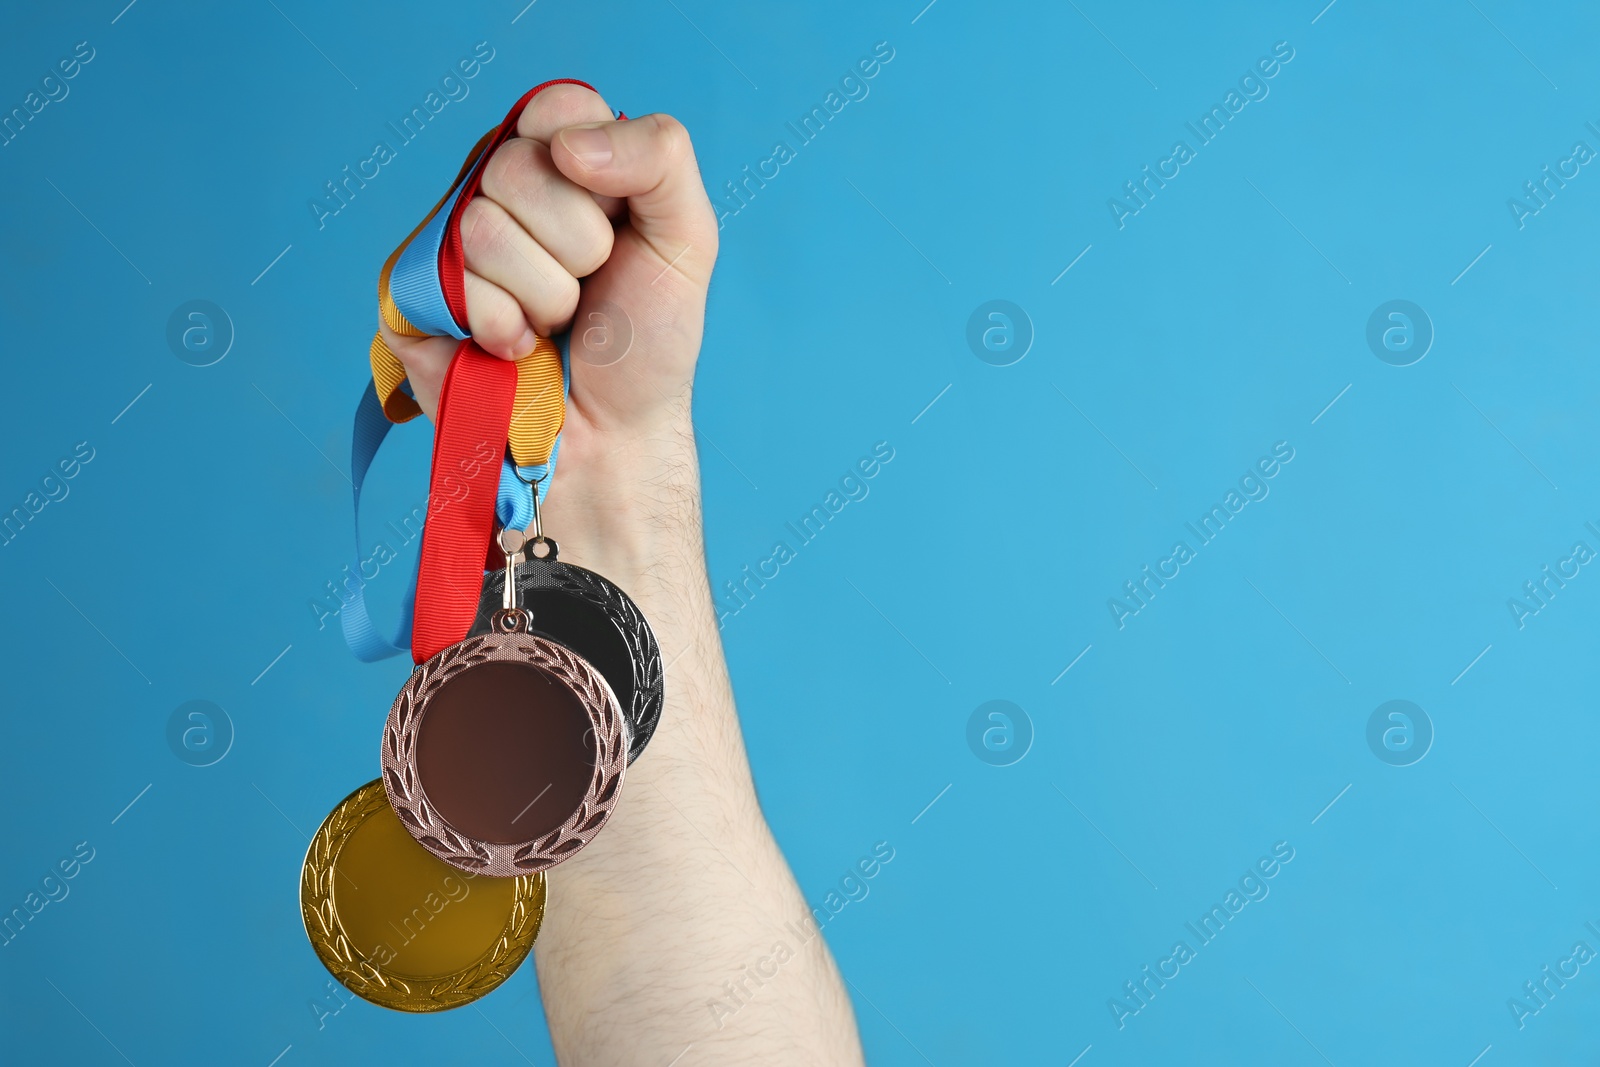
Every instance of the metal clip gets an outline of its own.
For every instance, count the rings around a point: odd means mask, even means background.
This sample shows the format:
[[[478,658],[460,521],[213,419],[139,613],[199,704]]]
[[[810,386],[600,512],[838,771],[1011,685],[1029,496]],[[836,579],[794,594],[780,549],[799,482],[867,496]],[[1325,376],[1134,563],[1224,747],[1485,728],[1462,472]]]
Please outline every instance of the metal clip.
[[[503,594],[503,610],[508,612],[517,610],[515,565],[526,542],[523,532],[514,528],[505,528],[500,531],[499,543],[505,555],[505,586]]]
[[[543,542],[545,538],[542,529],[539,502],[539,487],[547,475],[531,480],[523,478],[519,469],[513,464],[512,469],[517,479],[530,487],[530,491],[532,503],[532,522],[526,530],[527,540],[535,542]]]

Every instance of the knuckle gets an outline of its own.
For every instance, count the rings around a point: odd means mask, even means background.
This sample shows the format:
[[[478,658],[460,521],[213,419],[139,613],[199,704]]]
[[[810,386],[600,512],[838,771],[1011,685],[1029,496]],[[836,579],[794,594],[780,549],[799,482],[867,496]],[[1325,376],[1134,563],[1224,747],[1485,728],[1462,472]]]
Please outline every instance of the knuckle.
[[[480,312],[481,327],[476,331],[482,344],[497,346],[509,345],[520,337],[525,327],[523,315],[515,305],[506,301],[497,301]]]
[[[593,89],[583,85],[564,83],[552,86],[539,95],[548,98],[548,105],[558,117],[573,115],[586,115],[592,112],[596,105],[603,102],[599,93]]]
[[[574,257],[573,273],[579,277],[584,277],[595,272],[609,260],[614,244],[615,232],[603,213],[596,211],[583,213],[587,221],[585,234],[581,246],[582,251]]]
[[[688,130],[679,120],[668,114],[658,113],[650,116],[654,126],[654,139],[659,150],[671,161],[677,162],[692,152],[692,145]]]
[[[534,126],[553,130],[580,123],[594,121],[597,114],[602,111],[610,118],[610,113],[599,93],[585,86],[570,84],[558,84],[543,90],[535,95],[523,113],[530,118]]]
[[[560,332],[571,320],[576,310],[580,294],[580,289],[577,279],[567,276],[544,287],[537,296],[537,306],[527,309],[528,320],[538,334],[548,337]]]
[[[485,194],[497,198],[514,197],[536,183],[543,177],[538,143],[524,138],[512,138],[501,145],[490,158],[485,168],[482,187]]]
[[[576,278],[568,276],[556,282],[547,295],[548,306],[545,311],[549,318],[548,322],[541,323],[543,333],[548,335],[556,332],[571,320],[576,311],[580,296],[580,285]]]
[[[415,374],[421,365],[416,355],[410,346],[397,346],[390,344],[390,350],[403,369],[409,377]]]
[[[500,229],[503,224],[495,215],[501,210],[491,201],[479,196],[468,203],[462,214],[462,244],[469,264],[482,263],[494,253],[501,242]]]

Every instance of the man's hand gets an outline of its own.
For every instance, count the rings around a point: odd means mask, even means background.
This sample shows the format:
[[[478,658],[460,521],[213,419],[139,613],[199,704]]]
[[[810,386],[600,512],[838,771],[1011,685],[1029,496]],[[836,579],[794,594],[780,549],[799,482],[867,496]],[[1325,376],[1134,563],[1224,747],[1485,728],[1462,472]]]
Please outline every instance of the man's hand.
[[[665,417],[684,416],[701,339],[706,291],[717,250],[716,220],[702,187],[690,139],[682,125],[667,115],[649,115],[619,123],[600,95],[579,85],[554,85],[533,96],[518,120],[517,135],[499,146],[487,161],[480,193],[464,209],[461,220],[468,327],[480,347],[510,361],[532,352],[535,335],[551,336],[572,327],[571,391],[563,447],[577,458],[595,452],[587,437],[610,429],[651,431]],[[404,366],[422,409],[431,417],[456,341],[446,338],[406,338],[382,328],[385,340]]]

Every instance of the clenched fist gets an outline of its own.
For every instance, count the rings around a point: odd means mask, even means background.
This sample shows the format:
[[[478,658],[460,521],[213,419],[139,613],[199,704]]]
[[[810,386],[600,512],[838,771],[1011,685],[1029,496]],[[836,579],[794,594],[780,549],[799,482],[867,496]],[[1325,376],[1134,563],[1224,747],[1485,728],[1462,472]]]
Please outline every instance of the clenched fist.
[[[606,448],[594,439],[612,430],[650,432],[668,418],[687,415],[689,391],[702,334],[706,291],[717,250],[717,225],[702,186],[688,133],[677,120],[660,114],[619,121],[599,94],[581,86],[560,83],[535,94],[518,119],[516,135],[498,147],[486,162],[480,191],[460,217],[468,326],[476,343],[493,355],[513,361],[534,350],[535,334],[550,336],[571,328],[571,389],[563,440],[562,474]],[[450,338],[400,336],[381,326],[384,339],[404,366],[420,406],[432,418],[448,364],[458,343]]]

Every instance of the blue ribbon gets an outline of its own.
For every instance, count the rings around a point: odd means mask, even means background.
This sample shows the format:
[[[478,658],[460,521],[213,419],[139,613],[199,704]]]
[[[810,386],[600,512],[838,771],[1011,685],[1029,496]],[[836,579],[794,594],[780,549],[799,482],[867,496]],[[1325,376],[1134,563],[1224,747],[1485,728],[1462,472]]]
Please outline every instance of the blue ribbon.
[[[396,306],[409,321],[427,334],[465,339],[471,334],[455,321],[446,301],[438,271],[439,256],[448,223],[458,199],[471,180],[469,174],[423,229],[406,246],[390,272],[390,294]]]
[[[407,590],[402,600],[401,615],[395,638],[388,639],[378,633],[366,606],[364,595],[365,579],[361,572],[363,553],[360,529],[360,499],[362,487],[372,462],[393,425],[384,414],[373,382],[369,380],[356,409],[352,438],[351,475],[355,521],[355,565],[350,573],[354,586],[343,599],[341,627],[347,645],[360,662],[374,662],[409,651],[409,635],[412,628],[417,576],[416,564],[411,567]],[[400,387],[410,393],[409,382]]]
[[[363,550],[360,528],[360,498],[364,480],[377,453],[393,425],[384,414],[373,383],[369,380],[357,407],[353,423],[351,463],[356,557],[351,575],[354,585],[343,599],[341,626],[345,641],[358,660],[371,663],[409,652],[417,584],[417,563],[411,567],[394,638],[379,634],[365,602],[365,580],[361,573]],[[447,205],[403,252],[391,274],[391,294],[406,320],[429,332],[464,339],[470,335],[461,331],[448,310],[438,278],[437,256],[449,210]],[[550,487],[560,447],[559,433],[546,464],[515,467],[508,450],[503,458],[496,502],[496,517],[503,527],[525,529],[533,523],[533,492],[542,505]],[[564,398],[570,397],[570,334],[554,338],[561,352]],[[425,251],[407,263],[413,251],[430,243],[432,250],[430,261]],[[431,289],[424,270],[431,261]],[[411,395],[408,381],[400,387]]]

